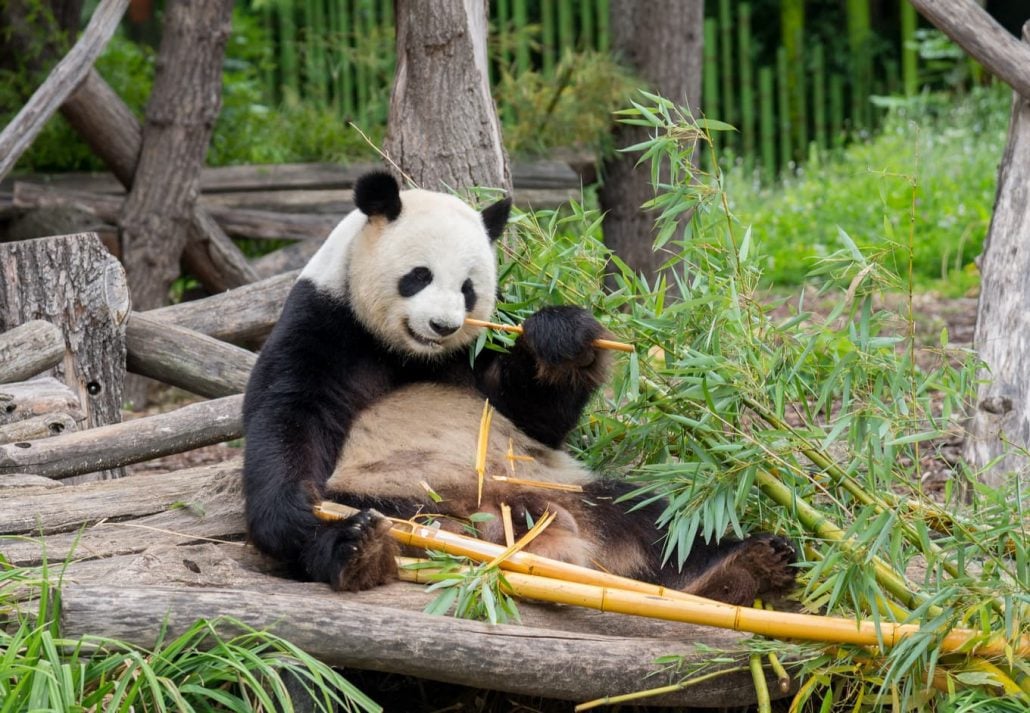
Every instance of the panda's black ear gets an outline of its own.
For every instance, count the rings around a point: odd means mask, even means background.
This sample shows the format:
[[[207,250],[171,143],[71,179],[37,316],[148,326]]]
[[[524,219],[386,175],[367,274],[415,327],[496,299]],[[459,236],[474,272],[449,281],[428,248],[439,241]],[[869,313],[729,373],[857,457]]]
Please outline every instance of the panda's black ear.
[[[381,215],[391,221],[397,218],[401,211],[401,202],[399,194],[399,186],[395,178],[386,171],[379,170],[367,173],[360,177],[355,184],[353,192],[354,202],[357,208],[370,217]]]
[[[487,207],[481,211],[483,222],[491,242],[497,240],[502,234],[508,220],[512,204],[511,198],[507,197]]]

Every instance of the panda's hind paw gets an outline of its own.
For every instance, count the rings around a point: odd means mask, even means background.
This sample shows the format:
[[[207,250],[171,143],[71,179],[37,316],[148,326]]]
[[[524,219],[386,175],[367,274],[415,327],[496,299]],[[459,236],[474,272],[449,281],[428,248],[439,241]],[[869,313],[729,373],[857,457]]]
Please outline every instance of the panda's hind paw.
[[[334,556],[334,573],[329,582],[334,589],[344,591],[362,591],[396,579],[397,573],[396,557],[399,552],[398,545],[388,533],[391,526],[388,520],[372,510],[364,510],[340,523],[337,533]]]
[[[740,543],[730,552],[715,562],[683,591],[739,606],[750,606],[758,596],[784,593],[792,587],[795,581],[796,569],[793,565],[796,559],[795,549],[789,541],[776,535],[760,534],[748,538]]]

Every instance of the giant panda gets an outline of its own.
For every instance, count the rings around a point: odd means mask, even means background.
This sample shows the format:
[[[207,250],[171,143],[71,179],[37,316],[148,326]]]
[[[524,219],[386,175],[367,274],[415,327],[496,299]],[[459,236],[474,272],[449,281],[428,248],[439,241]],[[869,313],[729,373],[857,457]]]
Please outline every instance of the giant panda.
[[[587,310],[570,306],[546,306],[524,321],[524,331],[507,354],[484,349],[472,361],[469,349],[480,329],[465,324],[465,317],[488,318],[494,309],[497,277],[493,246],[507,223],[511,202],[505,199],[478,212],[452,195],[416,189],[402,191],[388,172],[365,174],[354,186],[355,209],[336,227],[299,276],[253,370],[244,399],[245,450],[243,479],[249,540],[260,550],[285,563],[297,578],[327,583],[340,590],[361,590],[383,583],[396,576],[396,547],[385,516],[436,518],[443,527],[463,528],[478,511],[496,516],[475,518],[480,538],[503,543],[501,503],[509,505],[518,536],[548,510],[557,517],[527,548],[530,552],[680,589],[736,604],[750,604],[757,594],[787,589],[793,582],[793,549],[785,539],[763,533],[740,541],[696,542],[682,570],[661,561],[662,534],[655,526],[659,505],[635,508],[618,501],[628,487],[592,473],[561,448],[592,394],[606,379],[609,357],[591,344],[605,331]],[[515,475],[520,479],[580,485],[583,492],[564,492],[486,479],[480,502],[473,466],[485,399],[497,410],[489,435],[487,474],[507,474],[512,464],[508,451],[518,456]],[[325,498],[358,508],[360,513],[335,524],[315,518],[313,506]]]

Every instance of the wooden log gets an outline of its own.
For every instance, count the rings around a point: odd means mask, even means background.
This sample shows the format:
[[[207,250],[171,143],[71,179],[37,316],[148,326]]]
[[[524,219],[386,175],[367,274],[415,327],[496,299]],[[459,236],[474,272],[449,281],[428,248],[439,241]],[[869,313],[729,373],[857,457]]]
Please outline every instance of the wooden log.
[[[79,399],[75,392],[64,383],[52,377],[44,377],[29,381],[0,385],[0,427],[53,413],[68,413],[78,422],[85,420],[85,415],[81,408]]]
[[[981,284],[973,345],[987,368],[979,384],[975,408],[967,424],[968,434],[964,446],[964,455],[986,484],[997,487],[1014,478],[1027,479],[1027,457],[1025,448],[1030,445],[1030,363],[1025,356],[1028,336],[1026,321],[1027,308],[1030,303],[1030,287],[1024,277],[1030,267],[1030,254],[1024,238],[1030,229],[1030,96],[1014,94],[1007,144],[1000,165],[995,206],[980,262]],[[1030,22],[1024,28],[1024,40],[1030,43]]]
[[[20,420],[13,423],[0,426],[0,444],[34,440],[77,431],[81,412],[78,412],[78,418],[70,412],[57,412]]]
[[[317,251],[322,243],[314,241],[301,241],[276,250],[254,260],[252,264],[258,275],[263,279],[270,279],[275,276],[284,273],[292,273],[298,271],[304,267]]]
[[[59,328],[52,323],[41,320],[31,320],[0,334],[0,383],[7,383],[25,380],[57,365],[62,361],[65,353],[64,337]]]
[[[121,466],[242,437],[242,394],[189,405],[171,412],[49,438],[0,446],[0,474],[17,472],[44,475],[55,478],[62,478]]]
[[[220,397],[244,392],[251,369],[258,358],[252,352],[189,329],[150,317],[146,313],[132,312],[126,330],[127,368],[134,373],[152,378],[205,397]]]
[[[344,214],[311,215],[259,210],[225,208],[208,206],[201,196],[201,204],[207,207],[211,216],[227,234],[235,237],[265,239],[323,240]],[[12,206],[19,208],[61,207],[70,206],[85,211],[106,222],[116,225],[123,205],[123,196],[79,190],[23,181],[13,183]]]
[[[980,5],[966,0],[911,0],[913,6],[926,18],[954,41],[971,56],[986,67],[994,75],[1008,84],[1025,99],[1030,100],[1030,48],[1007,31]]]
[[[89,428],[120,422],[125,358],[124,323],[128,315],[130,299],[123,268],[103,247],[95,234],[85,233],[0,244],[0,332],[29,320],[41,318],[59,326],[64,336],[66,351],[64,362],[51,371],[77,393]]]
[[[0,179],[6,175],[65,100],[83,80],[115,32],[122,16],[129,5],[129,0],[101,0],[82,35],[65,57],[61,59],[25,105],[0,134]]]
[[[71,637],[92,633],[152,648],[159,637],[182,633],[197,620],[231,616],[249,626],[279,634],[330,665],[401,673],[464,685],[553,698],[583,700],[638,690],[661,670],[655,658],[674,654],[683,656],[685,665],[704,662],[711,655],[694,648],[697,641],[710,644],[695,626],[689,633],[679,630],[682,640],[611,635],[603,627],[584,633],[526,626],[494,625],[357,602],[350,595],[312,597],[308,591],[294,595],[279,590],[273,598],[264,592],[160,586],[140,587],[99,584],[69,584],[62,592],[62,630]],[[753,687],[746,671],[692,687],[654,703],[700,706],[745,706],[753,703]],[[722,648],[732,647],[737,638],[720,635],[713,637]],[[565,615],[562,611],[543,618],[558,624]]]
[[[97,72],[92,70],[76,91],[62,106],[62,114],[111,170],[124,187],[132,185],[142,144],[142,128],[132,112]],[[188,241],[184,254],[187,267],[205,279],[204,286],[211,291],[217,292],[254,281],[256,277],[242,253],[221,230],[213,227],[213,221],[205,220],[204,209],[195,205],[190,218]]]
[[[62,487],[62,483],[43,476],[28,474],[13,473],[11,474],[0,475],[0,491],[9,491],[16,489],[27,489],[42,490]],[[6,550],[6,545],[0,549],[0,551]],[[9,492],[4,495],[9,496]]]
[[[200,186],[202,193],[227,193],[253,191],[350,189],[361,175],[369,171],[383,168],[382,164],[359,162],[346,165],[326,163],[308,163],[206,167],[201,171]],[[518,189],[566,189],[592,183],[594,155],[569,153],[560,159],[516,162],[512,164],[513,185]],[[100,193],[122,194],[126,190],[117,179],[106,173],[29,174],[24,180],[48,185],[60,190],[86,191]]]
[[[147,317],[164,323],[177,325],[225,341],[236,343],[255,343],[264,339],[277,321],[287,296],[298,276],[298,270],[271,277],[252,284],[202,299],[161,308],[143,313]]]

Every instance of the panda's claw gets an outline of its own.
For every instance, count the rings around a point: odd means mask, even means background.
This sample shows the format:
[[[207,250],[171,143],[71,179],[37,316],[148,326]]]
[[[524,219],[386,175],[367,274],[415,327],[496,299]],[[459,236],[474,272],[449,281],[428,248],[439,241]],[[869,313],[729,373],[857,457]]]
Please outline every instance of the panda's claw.
[[[537,376],[543,381],[554,383],[585,380],[597,384],[603,382],[607,375],[607,357],[592,344],[595,340],[606,335],[604,328],[586,309],[573,306],[551,306],[543,308],[528,318],[523,325],[523,335],[520,339],[533,355],[537,364]]]
[[[335,530],[336,538],[330,569],[329,583],[335,590],[350,591],[362,591],[396,579],[396,555],[400,552],[397,544],[388,533],[391,526],[388,520],[373,510],[363,510],[344,521],[344,526]]]

